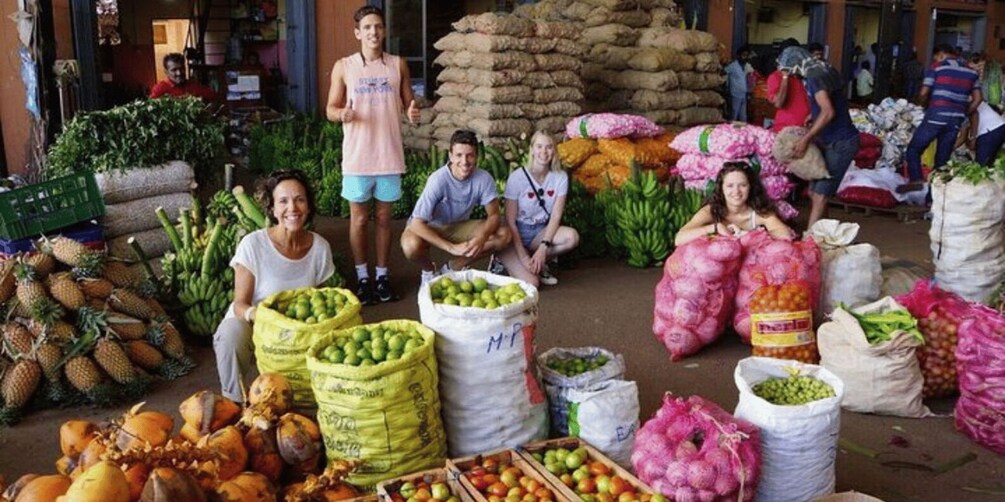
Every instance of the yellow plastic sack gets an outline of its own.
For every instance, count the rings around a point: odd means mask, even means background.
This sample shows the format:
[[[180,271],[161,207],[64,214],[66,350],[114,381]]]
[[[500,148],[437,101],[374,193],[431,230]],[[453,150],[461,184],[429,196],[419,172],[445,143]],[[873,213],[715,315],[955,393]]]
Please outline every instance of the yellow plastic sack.
[[[300,288],[277,293],[265,299],[257,309],[253,329],[253,341],[259,373],[274,372],[284,375],[290,383],[294,394],[294,407],[301,412],[312,414],[316,406],[306,362],[305,354],[312,344],[322,336],[338,329],[359,325],[363,322],[360,315],[361,305],[358,299],[351,291],[339,288]],[[325,291],[334,289],[348,299],[346,305],[336,316],[319,323],[310,324],[286,317],[285,315],[269,307],[277,302],[290,299],[302,292],[316,290]]]
[[[922,155],[921,162],[923,166],[935,167],[934,165],[937,145],[937,141],[932,141],[924,151]]]
[[[331,363],[318,357],[340,334],[348,334],[355,328],[329,333],[317,340],[307,353],[307,364],[312,376],[312,384],[318,405],[317,417],[329,460],[358,459],[363,461],[363,465],[348,477],[348,482],[371,491],[377,482],[444,465],[446,457],[446,438],[440,412],[438,367],[434,351],[434,332],[417,321],[399,320],[365,325],[366,329],[376,327],[400,331],[417,330],[425,342],[416,350],[405,354],[399,359],[368,366],[355,366]]]

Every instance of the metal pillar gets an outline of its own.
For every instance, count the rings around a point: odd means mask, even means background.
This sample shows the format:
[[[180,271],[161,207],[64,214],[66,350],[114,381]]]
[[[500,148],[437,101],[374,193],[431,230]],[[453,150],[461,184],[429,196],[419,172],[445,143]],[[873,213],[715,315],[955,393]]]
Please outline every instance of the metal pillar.
[[[309,113],[317,108],[318,94],[316,50],[316,37],[315,0],[299,0],[287,3],[287,55],[289,63],[288,90],[288,97],[291,108],[300,112]]]
[[[75,56],[78,62],[80,73],[79,77],[80,83],[79,110],[97,110],[102,108],[102,104],[97,59],[97,17],[94,0],[71,0],[72,24]]]
[[[876,58],[873,99],[877,103],[886,97],[891,95],[891,87],[894,63],[893,48],[902,38],[900,25],[902,20],[901,14],[902,6],[900,0],[883,0],[880,13],[879,40],[879,51]]]

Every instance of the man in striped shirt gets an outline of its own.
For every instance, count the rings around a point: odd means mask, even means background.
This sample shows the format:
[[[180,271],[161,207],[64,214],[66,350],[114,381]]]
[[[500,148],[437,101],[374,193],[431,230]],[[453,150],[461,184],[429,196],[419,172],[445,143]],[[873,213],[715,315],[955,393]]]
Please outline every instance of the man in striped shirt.
[[[924,188],[924,182],[922,178],[921,157],[923,152],[933,140],[937,141],[937,146],[934,167],[942,166],[948,161],[952,153],[955,141],[964,118],[974,112],[982,101],[982,96],[978,73],[959,60],[952,46],[940,43],[935,49],[932,64],[925,72],[918,98],[920,104],[927,106],[923,121],[915,132],[905,153],[910,183],[897,188],[900,193]]]

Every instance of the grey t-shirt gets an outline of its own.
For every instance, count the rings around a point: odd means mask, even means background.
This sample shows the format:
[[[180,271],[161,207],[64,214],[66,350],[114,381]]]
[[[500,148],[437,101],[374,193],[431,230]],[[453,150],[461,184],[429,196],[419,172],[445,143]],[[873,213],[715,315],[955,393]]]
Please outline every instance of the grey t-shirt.
[[[412,217],[421,219],[430,225],[443,226],[467,220],[476,205],[485,206],[497,198],[497,192],[494,180],[488,172],[477,168],[466,180],[458,180],[452,175],[448,166],[443,166],[428,177],[424,188],[413,210]]]

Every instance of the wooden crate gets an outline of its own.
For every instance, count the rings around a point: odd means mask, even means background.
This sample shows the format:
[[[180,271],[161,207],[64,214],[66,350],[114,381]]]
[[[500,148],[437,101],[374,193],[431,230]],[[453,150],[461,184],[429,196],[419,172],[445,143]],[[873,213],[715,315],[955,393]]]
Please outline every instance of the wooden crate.
[[[505,463],[510,464],[520,469],[528,476],[538,481],[545,487],[552,491],[555,496],[555,502],[578,502],[578,497],[570,497],[560,489],[565,487],[554,476],[550,479],[542,474],[528,459],[515,450],[504,450],[499,452],[447,460],[447,468],[451,473],[451,477],[456,477],[464,487],[475,502],[487,502],[487,498],[464,476],[465,472],[482,463],[487,457],[497,460],[500,464]]]
[[[926,206],[918,206],[906,204],[899,204],[892,208],[882,208],[846,202],[836,199],[829,199],[828,204],[832,206],[839,207],[849,214],[860,212],[866,216],[872,216],[873,213],[888,214],[895,215],[899,221],[904,223],[922,219],[927,212],[931,209]]]
[[[649,493],[653,494],[658,493],[625,469],[588,443],[578,438],[568,437],[541,441],[527,444],[519,448],[520,454],[543,476],[549,480],[552,484],[557,485],[562,494],[574,501],[580,500],[579,496],[570,488],[565,485],[558,477],[546,470],[545,466],[532,457],[535,452],[543,455],[545,450],[559,448],[564,448],[570,451],[583,447],[587,452],[587,462],[594,461],[599,461],[609,466],[614,473],[625,480],[634,487],[637,494]]]
[[[471,497],[467,490],[447,468],[439,468],[423,471],[392,479],[383,481],[377,484],[377,490],[376,499],[382,502],[388,502],[392,501],[391,494],[398,492],[402,484],[409,482],[415,483],[420,482],[425,482],[431,484],[435,482],[445,482],[452,493],[458,497],[462,502],[473,502],[476,500]]]

